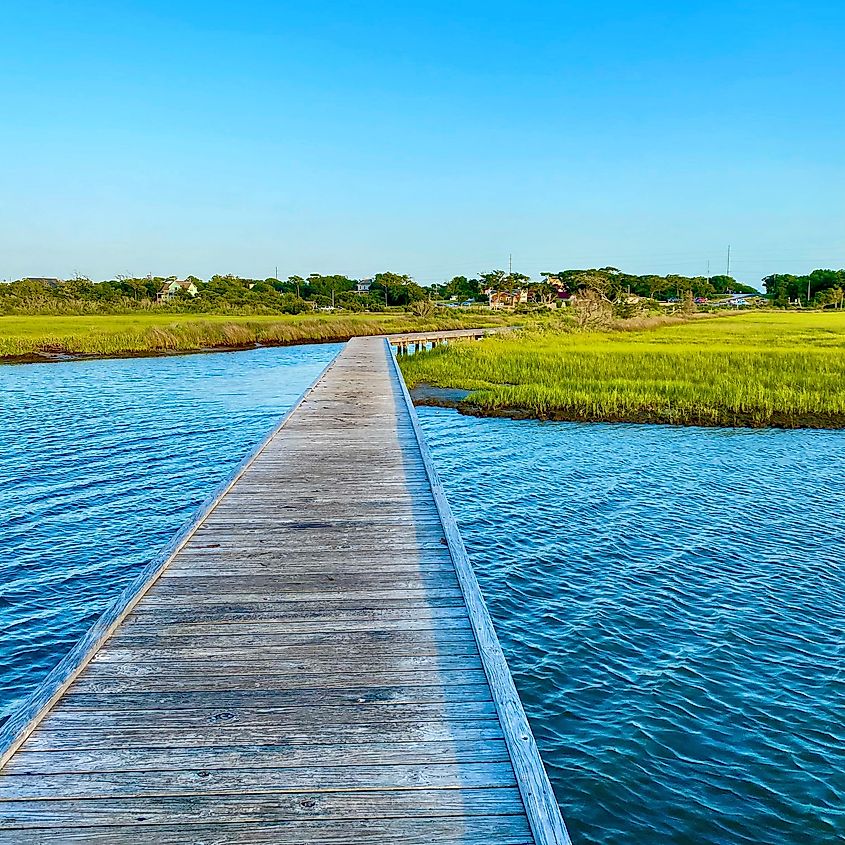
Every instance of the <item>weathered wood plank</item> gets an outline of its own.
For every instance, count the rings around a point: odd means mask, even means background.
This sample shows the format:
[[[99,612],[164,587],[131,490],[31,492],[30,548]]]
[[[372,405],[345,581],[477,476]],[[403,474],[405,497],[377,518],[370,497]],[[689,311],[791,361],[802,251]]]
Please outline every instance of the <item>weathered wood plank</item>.
[[[28,739],[27,748],[34,751],[61,750],[69,747],[83,749],[112,748],[133,745],[150,748],[177,747],[186,748],[237,744],[247,735],[254,745],[277,745],[285,743],[308,745],[377,742],[434,742],[472,740],[482,742],[490,739],[499,740],[503,736],[498,720],[482,720],[474,722],[440,720],[435,722],[387,722],[380,724],[349,724],[339,725],[310,723],[304,726],[295,724],[263,726],[251,726],[245,734],[243,726],[220,723],[193,729],[173,728],[163,725],[141,729],[125,729],[93,728],[89,730],[53,728],[47,722]]]
[[[252,552],[259,553],[278,553],[291,549],[294,542],[296,547],[303,548],[319,543],[326,553],[340,553],[356,559],[378,553],[386,553],[385,537],[381,540],[374,538],[346,538],[328,535],[324,532],[315,531],[307,535],[300,534],[295,538],[278,536],[274,533],[262,534],[255,532],[251,535],[234,538],[231,532],[219,532],[213,537],[207,537],[189,548],[191,552],[206,548],[219,548],[240,553]],[[396,555],[414,555],[442,549],[446,546],[445,536],[432,536],[411,538],[408,533],[398,537],[390,537],[389,550]]]
[[[469,789],[362,791],[325,791],[271,792],[267,795],[220,795],[162,796],[154,802],[143,798],[118,801],[103,799],[73,802],[77,805],[71,816],[81,825],[101,824],[112,825],[137,823],[154,824],[219,821],[262,821],[309,818],[314,820],[467,816],[480,815],[518,815],[523,811],[519,793],[515,787]],[[28,801],[8,801],[0,809],[0,825],[8,827],[44,826],[44,820],[27,818]],[[68,815],[56,817],[57,826],[67,822]],[[48,802],[55,809],[57,802],[53,800]]]
[[[260,572],[241,575],[239,579],[241,589],[280,596],[290,593],[299,593],[320,591],[328,593],[339,592],[346,594],[368,588],[379,589],[386,584],[391,591],[403,591],[438,589],[455,589],[458,585],[454,571],[427,572],[418,571],[405,574],[376,572],[372,573],[322,573],[306,574],[291,572]],[[167,590],[169,595],[178,596],[189,594],[224,591],[227,585],[231,585],[231,579],[227,572],[190,578],[160,578],[158,586],[161,591]]]
[[[368,703],[424,703],[486,701],[492,700],[488,684],[483,676],[479,676],[479,683],[463,685],[378,686],[370,684],[363,686],[348,686],[332,688],[317,687],[270,689],[199,691],[183,689],[176,691],[147,691],[139,693],[80,692],[74,685],[62,698],[61,707],[68,709],[96,710],[105,712],[114,710],[156,708],[169,710],[207,707],[210,701],[220,708],[245,708],[275,706],[302,707],[352,705]]]
[[[412,610],[416,616],[423,614],[432,619],[439,619],[448,616],[466,616],[464,600],[462,595],[444,597],[440,596],[425,598],[414,596],[399,596],[391,598],[347,599],[338,595],[326,596],[325,601],[303,601],[287,596],[278,599],[274,596],[261,596],[250,602],[231,601],[228,595],[212,597],[202,603],[202,612],[209,621],[226,621],[217,618],[215,614],[265,613],[270,618],[280,619],[297,617],[301,623],[316,617],[323,619],[330,618],[341,619],[350,611],[358,615],[375,611]],[[196,616],[197,610],[184,610],[181,602],[177,602],[167,609],[169,622],[183,622]],[[132,613],[132,618],[144,616],[147,611],[146,601]],[[163,606],[167,604],[166,595],[161,595],[155,612],[160,613]],[[452,608],[451,615],[442,608]],[[118,636],[123,626],[112,635]],[[200,604],[198,599],[194,599],[194,605]]]
[[[246,708],[225,708],[206,700],[205,705],[192,710],[178,709],[169,710],[160,708],[116,711],[81,711],[60,705],[54,708],[44,721],[45,728],[87,730],[157,727],[201,727],[205,725],[264,726],[283,724],[290,726],[308,725],[317,720],[325,725],[379,724],[394,722],[478,721],[497,719],[497,713],[492,701],[476,702],[409,704],[365,703],[354,705],[313,705],[307,708],[301,707],[270,706]]]
[[[386,495],[381,485],[368,495],[356,485],[337,485],[316,496],[312,490],[298,495],[290,495],[287,487],[284,500],[266,501],[264,490],[255,489],[249,495],[235,494],[228,496],[215,512],[219,515],[235,514],[240,516],[244,513],[302,518],[302,513],[307,513],[315,508],[330,508],[334,518],[343,518],[349,515],[359,518],[375,512],[390,510],[399,513],[421,513],[433,518],[439,516],[432,502],[423,499],[428,492],[427,483],[416,485],[416,495],[408,491],[408,485],[404,485],[391,495]],[[354,490],[355,498],[351,500],[350,495]]]
[[[199,563],[206,564],[210,561],[222,565],[232,562],[246,562],[264,565],[268,560],[279,566],[311,564],[318,566],[331,566],[344,565],[361,567],[387,565],[410,566],[451,563],[451,558],[444,543],[438,543],[437,548],[412,550],[401,554],[394,549],[375,549],[366,554],[352,558],[324,549],[311,549],[279,543],[276,548],[266,546],[256,547],[243,546],[222,542],[218,543],[201,543],[187,545],[170,566],[175,567]]]
[[[44,752],[21,750],[11,760],[4,771],[9,774],[48,775],[63,773],[89,773],[125,771],[234,769],[247,768],[277,768],[313,766],[316,758],[322,766],[420,764],[483,762],[509,762],[510,758],[504,740],[489,739],[482,743],[475,741],[401,742],[309,746],[305,745],[215,746],[192,748],[154,748],[138,747]]]
[[[160,663],[164,665],[183,661],[192,663],[214,661],[223,666],[231,664],[282,663],[294,661],[297,666],[306,660],[322,666],[328,660],[333,666],[337,661],[349,662],[349,643],[283,644],[266,644],[255,641],[238,646],[222,644],[210,647],[196,643],[174,647],[169,647],[159,644],[121,647],[114,645],[101,649],[91,663]],[[374,637],[369,640],[370,653],[382,662],[385,657],[397,659],[470,656],[478,658],[478,650],[474,641],[465,639],[437,641],[432,637],[396,643]],[[362,650],[366,644],[362,641],[354,644]],[[323,635],[328,639],[332,635]]]
[[[477,647],[471,630],[448,629],[444,631],[433,631],[427,638],[419,633],[400,630],[388,631],[370,630],[358,632],[289,634],[285,632],[209,635],[199,639],[193,636],[170,637],[159,634],[113,637],[97,656],[110,655],[104,659],[112,659],[117,649],[201,649],[212,650],[227,649],[231,650],[265,648],[294,649],[301,646],[321,647],[330,650],[357,648],[365,649],[371,646],[409,648],[408,653],[418,653],[422,649],[446,647],[471,646],[471,653],[477,653]]]
[[[49,776],[8,774],[0,780],[0,800],[13,801],[50,798],[58,794],[70,799],[156,796],[194,796],[224,794],[261,794],[277,792],[375,790],[458,789],[509,787],[515,786],[513,769],[509,761],[505,763],[482,763],[355,766],[351,765],[292,768],[236,768],[188,770],[163,769],[159,771],[57,774]]]
[[[220,622],[204,622],[195,614],[190,621],[168,624],[166,613],[145,615],[127,623],[126,630],[133,634],[157,631],[168,636],[201,636],[205,633],[219,634],[225,631],[242,633],[253,630],[256,634],[284,632],[306,634],[311,633],[361,631],[409,631],[472,630],[468,620],[448,617],[419,619],[381,619],[376,622],[371,619],[319,619],[311,623],[297,619],[291,620],[275,617],[272,612],[247,614],[247,618]]]
[[[246,676],[230,676],[196,675],[189,678],[183,678],[176,684],[172,678],[160,678],[153,676],[134,677],[130,676],[101,679],[88,678],[87,673],[79,678],[70,692],[103,693],[189,691],[197,691],[307,689],[329,689],[358,688],[369,682],[375,687],[398,686],[431,686],[441,688],[452,685],[461,686],[488,683],[483,669],[451,671],[444,670],[427,672],[422,670],[401,672],[356,672],[351,667],[348,671],[335,674],[258,674]]]
[[[316,822],[296,820],[270,824],[252,822],[239,824],[237,833],[233,834],[226,824],[202,825],[191,824],[188,829],[191,845],[232,845],[234,836],[240,845],[301,845],[306,842],[318,842],[322,845],[426,845],[435,842],[451,845],[535,845],[525,819],[512,816],[478,817],[472,820],[430,818],[414,819],[320,821]],[[63,828],[61,842],[65,845],[165,845],[185,845],[186,828],[184,824],[105,827]],[[56,828],[26,830],[25,845],[57,845]],[[19,831],[4,832],[0,828],[0,845],[22,845]]]
[[[208,572],[207,560],[197,559],[187,560],[183,557],[178,564],[162,574],[161,581],[166,582],[174,578],[184,578],[213,577],[226,579],[245,578],[261,575],[270,575],[277,578],[289,576],[297,578],[312,578],[342,575],[349,576],[378,574],[385,578],[406,576],[418,574],[429,575],[436,573],[455,573],[451,561],[394,563],[367,563],[363,562],[352,564],[339,561],[332,563],[304,560],[299,562],[274,559],[256,560],[245,556],[226,560],[221,557],[217,561],[213,575]]]
[[[388,543],[398,554],[413,554],[419,549],[437,549],[445,544],[444,536],[437,531],[428,531],[417,536],[416,541],[412,540],[413,530],[398,530],[380,537],[372,534],[344,530],[332,531],[328,529],[309,529],[294,533],[275,531],[271,529],[234,532],[231,527],[220,527],[202,537],[203,542],[212,543],[231,542],[238,551],[256,545],[269,549],[294,545],[305,546],[323,542],[326,549],[354,558],[366,555]],[[272,535],[272,540],[264,539]]]
[[[460,605],[452,601],[442,605],[428,604],[424,599],[416,597],[407,605],[407,601],[385,606],[380,603],[373,606],[349,599],[326,600],[322,602],[297,600],[286,597],[279,599],[257,595],[249,602],[229,599],[230,594],[220,593],[192,599],[196,610],[180,611],[185,601],[168,602],[166,593],[150,597],[132,615],[114,636],[119,636],[130,626],[150,621],[150,617],[157,617],[156,623],[172,620],[176,623],[182,622],[181,614],[210,614],[219,609],[231,609],[237,612],[260,612],[265,622],[365,621],[373,624],[365,630],[386,630],[380,626],[385,622],[415,622],[434,621],[437,629],[449,627],[448,622],[458,623],[468,620],[462,597]],[[414,629],[401,627],[397,630],[410,631]]]
[[[321,595],[325,597],[327,611],[333,610],[335,601],[355,602],[363,609],[369,607],[369,602],[375,601],[386,602],[415,600],[414,604],[417,608],[428,600],[453,599],[462,595],[458,586],[398,590],[390,589],[375,589],[357,590],[333,588],[329,583],[323,591],[314,588],[298,590],[251,590],[249,583],[239,587],[231,586],[229,591],[221,589],[211,593],[211,587],[205,591],[194,588],[186,578],[157,590],[149,599],[149,607],[168,607],[174,609],[193,605],[221,603],[225,601],[240,603],[258,603],[269,606],[287,602],[316,603]],[[452,602],[444,602],[440,606],[457,606]],[[147,612],[146,602],[143,612]],[[131,618],[126,624],[132,624]]]
[[[394,533],[404,537],[408,531],[438,533],[442,526],[436,512],[425,511],[419,514],[408,509],[406,514],[394,511],[391,515],[368,514],[364,512],[346,516],[322,516],[318,519],[304,519],[302,514],[293,516],[252,511],[239,515],[233,511],[217,512],[210,516],[198,533],[200,540],[205,533],[215,530],[231,529],[239,536],[269,530],[294,534],[300,531],[318,529],[336,532],[347,531],[375,536]]]
[[[169,678],[175,682],[180,678],[188,680],[195,676],[205,676],[211,673],[238,678],[279,675],[337,675],[349,667],[348,657],[339,658],[315,652],[311,659],[287,659],[279,657],[271,660],[238,660],[221,657],[216,659],[160,658],[151,662],[111,663],[97,659],[87,666],[86,677],[91,680],[122,677]],[[383,655],[377,651],[356,656],[355,671],[361,674],[377,673],[387,661],[398,672],[429,672],[456,671],[462,673],[482,669],[479,655],[437,656],[409,656]]]

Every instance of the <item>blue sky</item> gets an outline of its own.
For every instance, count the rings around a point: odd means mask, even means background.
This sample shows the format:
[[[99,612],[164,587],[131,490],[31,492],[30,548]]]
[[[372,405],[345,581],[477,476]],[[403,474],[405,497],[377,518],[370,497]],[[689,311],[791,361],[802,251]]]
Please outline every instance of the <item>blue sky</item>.
[[[566,267],[614,265],[633,272],[721,272],[730,242],[734,275],[753,283],[766,273],[845,265],[845,8],[842,2],[528,2],[239,2],[49,2],[5,3],[0,14],[3,47],[0,51],[0,279],[26,275],[209,274],[230,272],[259,277],[316,271],[366,275],[385,269],[410,273],[423,283],[504,266],[512,252],[514,267],[533,275]]]

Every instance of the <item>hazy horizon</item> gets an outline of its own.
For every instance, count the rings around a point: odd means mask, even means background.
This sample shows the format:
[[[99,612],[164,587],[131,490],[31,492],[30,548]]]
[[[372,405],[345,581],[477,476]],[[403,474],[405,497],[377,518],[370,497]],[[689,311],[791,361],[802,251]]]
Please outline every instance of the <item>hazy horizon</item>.
[[[463,2],[323,4],[317,9],[282,3],[163,2],[85,3],[85,11],[38,0],[5,12],[0,95],[8,123],[0,139],[4,164],[0,208],[0,278],[85,275],[91,277],[232,273],[258,278],[315,272],[364,277],[386,269],[409,274],[424,284],[508,266],[535,277],[543,270],[610,265],[634,273],[723,274],[730,243],[732,276],[754,286],[768,273],[845,266],[845,98],[842,93],[845,6],[830,2],[712,3],[684,10],[669,2],[582,6]]]

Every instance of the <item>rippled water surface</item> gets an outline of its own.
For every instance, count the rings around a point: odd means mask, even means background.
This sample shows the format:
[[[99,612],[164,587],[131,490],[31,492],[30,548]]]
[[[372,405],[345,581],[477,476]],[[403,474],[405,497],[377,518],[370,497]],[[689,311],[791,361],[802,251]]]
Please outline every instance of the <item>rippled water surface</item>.
[[[718,430],[478,420],[440,409],[419,411],[576,844],[623,845],[842,843],[845,838],[845,707],[843,519],[845,433]],[[338,350],[330,345],[180,357],[0,367],[0,718],[60,659],[108,602],[170,538],[196,507],[253,447]]]
[[[232,353],[12,366],[0,366],[0,637],[0,720],[48,672],[136,573],[160,551],[198,506],[266,434],[337,352],[338,345],[318,345]]]
[[[842,513],[845,499],[845,432],[761,431],[477,420],[439,409],[420,409],[420,416],[576,844],[663,845],[685,843],[841,843],[845,841],[845,535]]]

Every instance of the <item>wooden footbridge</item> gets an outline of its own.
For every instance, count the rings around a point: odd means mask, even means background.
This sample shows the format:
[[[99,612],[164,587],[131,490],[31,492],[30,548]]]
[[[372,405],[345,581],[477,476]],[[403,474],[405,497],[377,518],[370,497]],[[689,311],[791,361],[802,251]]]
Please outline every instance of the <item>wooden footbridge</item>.
[[[372,845],[455,843],[470,845],[560,845],[569,841],[531,732],[389,345],[385,339],[353,339],[173,548],[137,579],[0,732],[0,843],[209,843]]]
[[[479,340],[491,334],[510,332],[515,327],[509,326],[500,327],[467,329],[445,330],[426,332],[403,333],[388,335],[388,339],[397,349],[401,353],[420,351],[428,347],[447,343],[451,340],[464,339],[472,339]]]

